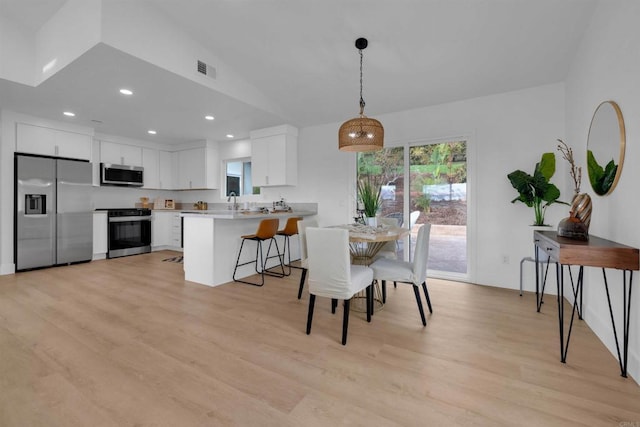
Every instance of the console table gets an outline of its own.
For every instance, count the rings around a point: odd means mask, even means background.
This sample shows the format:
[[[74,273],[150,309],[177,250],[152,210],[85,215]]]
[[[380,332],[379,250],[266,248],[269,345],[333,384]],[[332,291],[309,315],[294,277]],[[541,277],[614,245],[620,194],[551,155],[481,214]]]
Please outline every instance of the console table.
[[[620,368],[622,377],[627,377],[627,369],[630,313],[631,307],[631,296],[633,272],[640,269],[639,249],[627,246],[591,235],[588,241],[581,241],[558,236],[555,231],[534,231],[534,238],[536,265],[538,265],[540,249],[548,255],[547,268],[550,262],[556,263],[556,273],[560,346],[561,363],[566,363],[566,359],[574,317],[576,311],[582,319],[582,302],[583,270],[585,266],[601,268],[602,270]],[[623,317],[622,321],[623,333],[621,345],[619,340],[610,295],[606,272],[607,268],[623,270],[623,301],[622,305]],[[566,340],[564,336],[564,267],[568,268],[574,299],[573,307]],[[538,293],[540,278],[539,269],[536,268],[536,293]],[[579,266],[576,283],[570,267]],[[546,279],[545,273],[543,283],[543,290]]]

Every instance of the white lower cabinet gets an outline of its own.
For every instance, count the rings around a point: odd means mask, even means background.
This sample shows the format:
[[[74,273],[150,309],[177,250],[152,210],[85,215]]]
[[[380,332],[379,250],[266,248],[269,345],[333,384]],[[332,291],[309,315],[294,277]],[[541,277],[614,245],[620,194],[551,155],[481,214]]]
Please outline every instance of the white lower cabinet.
[[[176,248],[182,248],[182,218],[180,217],[180,213],[174,213],[172,219],[171,245]]]
[[[108,220],[106,211],[101,211],[97,212],[94,212],[93,219],[93,259],[105,259],[108,249]]]
[[[152,250],[160,250],[164,249],[181,250],[181,234],[182,234],[180,213],[173,211],[162,211],[154,210],[152,214]]]

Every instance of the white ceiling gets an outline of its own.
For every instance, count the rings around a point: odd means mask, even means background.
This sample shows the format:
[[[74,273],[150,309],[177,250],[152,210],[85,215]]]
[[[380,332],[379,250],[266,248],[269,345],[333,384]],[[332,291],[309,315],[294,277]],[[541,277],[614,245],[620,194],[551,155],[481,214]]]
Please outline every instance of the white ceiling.
[[[0,107],[61,121],[61,108],[71,108],[78,113],[76,123],[92,125],[91,119],[103,121],[95,128],[99,132],[175,144],[200,139],[224,140],[226,132],[245,138],[250,130],[287,123],[300,127],[342,121],[357,115],[359,94],[359,57],[353,41],[360,36],[369,38],[369,46],[364,52],[364,95],[367,115],[372,116],[562,81],[595,7],[595,0],[309,0],[128,0],[147,4],[165,14],[278,105],[285,114],[279,117],[233,99],[105,45],[97,46],[35,89],[0,79]],[[0,13],[28,29],[38,29],[65,1],[61,0],[0,0]],[[109,90],[129,84],[144,88],[148,96],[124,99]],[[202,110],[214,110],[215,122],[202,121]],[[145,134],[148,128],[159,128],[156,138]]]

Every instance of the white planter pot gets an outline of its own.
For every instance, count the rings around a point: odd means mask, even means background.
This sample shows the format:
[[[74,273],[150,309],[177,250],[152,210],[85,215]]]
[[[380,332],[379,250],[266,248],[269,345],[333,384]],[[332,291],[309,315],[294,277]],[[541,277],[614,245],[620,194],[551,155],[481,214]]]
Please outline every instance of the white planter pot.
[[[554,231],[554,228],[550,226],[544,225],[546,226],[537,226],[531,225],[533,226],[529,226],[529,230],[532,234],[533,231]],[[546,262],[548,259],[548,255],[543,250],[539,250],[539,262]],[[534,256],[535,254],[535,247],[534,249]]]
[[[377,227],[377,217],[366,217],[366,224],[369,226],[373,227]]]

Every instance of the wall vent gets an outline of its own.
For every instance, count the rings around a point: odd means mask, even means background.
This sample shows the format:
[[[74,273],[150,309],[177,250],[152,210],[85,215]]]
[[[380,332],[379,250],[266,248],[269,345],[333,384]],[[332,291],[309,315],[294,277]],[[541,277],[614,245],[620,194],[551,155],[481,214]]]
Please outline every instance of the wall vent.
[[[216,70],[213,66],[208,65],[202,61],[198,60],[197,63],[197,71],[202,74],[214,79],[216,78]]]

